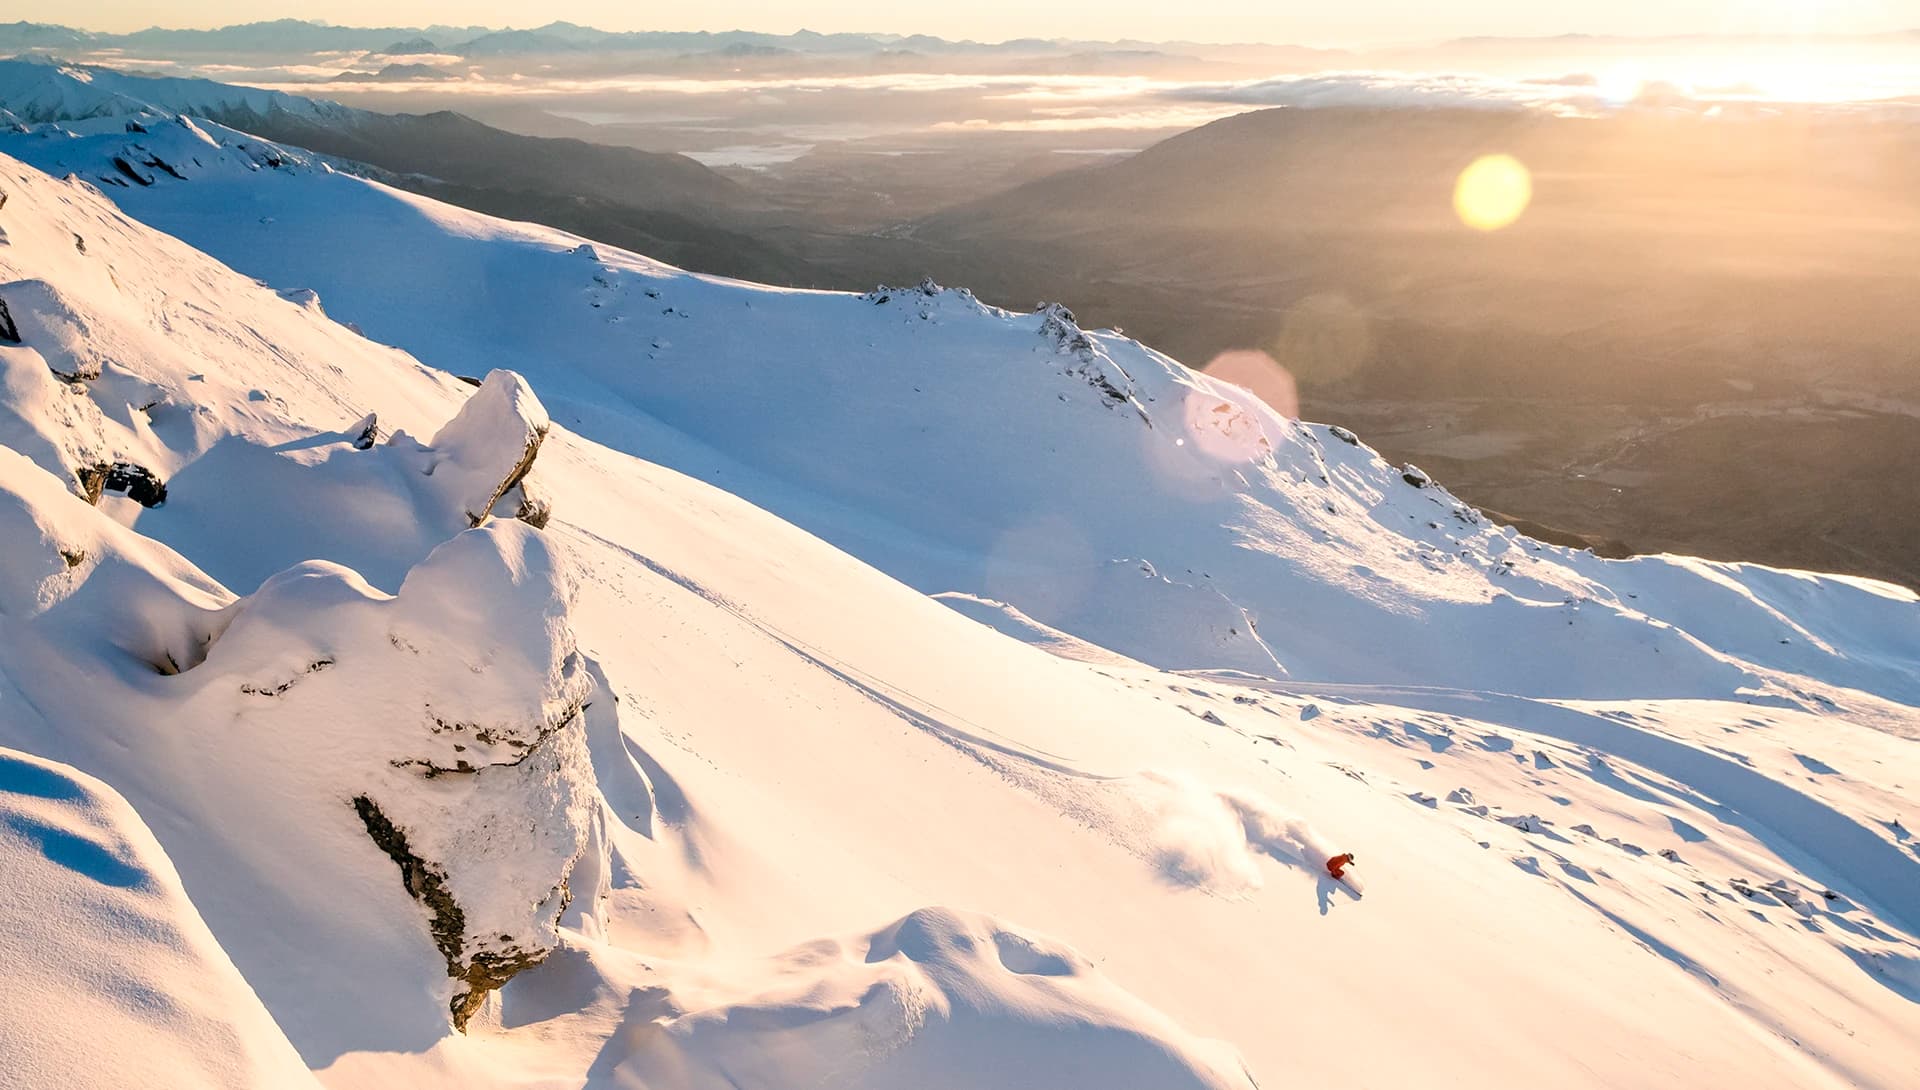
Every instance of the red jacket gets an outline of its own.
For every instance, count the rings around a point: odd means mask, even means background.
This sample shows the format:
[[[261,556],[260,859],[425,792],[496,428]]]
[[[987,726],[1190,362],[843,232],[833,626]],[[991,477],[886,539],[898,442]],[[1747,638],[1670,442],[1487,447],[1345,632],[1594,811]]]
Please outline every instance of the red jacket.
[[[1344,869],[1355,864],[1354,856],[1350,853],[1345,853],[1328,859],[1326,866],[1331,876],[1336,879],[1344,878]]]

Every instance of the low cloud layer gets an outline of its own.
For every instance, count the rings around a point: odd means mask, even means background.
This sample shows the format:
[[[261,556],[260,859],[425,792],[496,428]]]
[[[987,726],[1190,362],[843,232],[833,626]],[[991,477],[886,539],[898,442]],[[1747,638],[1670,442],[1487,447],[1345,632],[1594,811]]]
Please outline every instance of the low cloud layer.
[[[593,137],[592,124],[608,139],[689,152],[856,141],[874,151],[989,134],[1052,140],[1062,149],[1091,146],[1139,147],[1235,113],[1269,107],[1315,108],[1537,110],[1589,116],[1645,106],[1667,109],[1772,108],[1784,102],[1909,111],[1920,101],[1920,70],[1868,58],[1772,56],[1750,52],[1705,55],[1428,57],[1459,62],[1460,68],[1364,67],[1282,73],[1158,54],[1074,58],[1075,71],[938,70],[948,58],[887,59],[848,57],[764,62],[813,66],[798,72],[744,62],[733,70],[663,70],[658,59],[644,72],[617,57],[593,56],[529,69],[444,54],[325,53],[264,61],[242,57],[198,58],[191,63],[110,53],[84,58],[116,66],[259,86],[387,110],[459,109],[481,118],[541,132],[543,115],[561,131]]]

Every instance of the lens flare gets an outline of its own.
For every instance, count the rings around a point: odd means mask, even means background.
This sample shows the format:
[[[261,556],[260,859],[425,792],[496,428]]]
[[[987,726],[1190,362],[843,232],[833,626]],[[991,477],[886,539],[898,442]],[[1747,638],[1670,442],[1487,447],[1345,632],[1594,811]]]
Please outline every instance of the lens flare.
[[[1201,369],[1207,375],[1250,391],[1282,416],[1297,417],[1299,410],[1297,382],[1289,369],[1267,353],[1256,349],[1231,349],[1217,355]],[[1215,413],[1214,403],[1220,399],[1203,396],[1188,398],[1189,405],[1204,402],[1204,415],[1197,419],[1211,420]]]
[[[1454,207],[1457,215],[1464,224],[1477,230],[1491,232],[1510,226],[1524,213],[1532,198],[1532,182],[1530,173],[1522,163],[1510,155],[1493,154],[1479,157],[1460,174],[1454,191]]]
[[[1272,454],[1273,444],[1263,428],[1259,415],[1236,398],[1215,393],[1217,387],[1195,386],[1185,396],[1183,406],[1184,439],[1192,443],[1192,450],[1222,467],[1256,462]],[[1210,376],[1250,394],[1284,416],[1298,415],[1297,390],[1292,376],[1266,352],[1241,349],[1221,353],[1203,369]]]

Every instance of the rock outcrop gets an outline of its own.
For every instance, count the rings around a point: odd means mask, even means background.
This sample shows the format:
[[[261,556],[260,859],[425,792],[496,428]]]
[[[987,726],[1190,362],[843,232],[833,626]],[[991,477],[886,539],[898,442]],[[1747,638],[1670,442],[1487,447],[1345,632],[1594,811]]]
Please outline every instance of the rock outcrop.
[[[1080,379],[1102,394],[1110,407],[1126,404],[1132,406],[1141,419],[1151,427],[1152,421],[1145,408],[1135,396],[1133,379],[1101,346],[1079,326],[1071,310],[1059,303],[1042,303],[1035,313],[1040,317],[1039,335],[1053,344],[1056,353],[1070,357],[1074,362],[1068,366],[1067,373]]]
[[[124,461],[114,462],[101,462],[81,467],[76,473],[82,494],[88,502],[97,505],[105,493],[121,494],[149,509],[166,503],[167,486],[155,473],[143,466]]]

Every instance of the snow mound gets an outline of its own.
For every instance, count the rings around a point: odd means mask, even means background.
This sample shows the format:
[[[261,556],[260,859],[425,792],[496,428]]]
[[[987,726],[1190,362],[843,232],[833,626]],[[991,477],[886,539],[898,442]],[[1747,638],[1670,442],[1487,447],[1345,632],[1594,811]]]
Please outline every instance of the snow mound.
[[[1255,1085],[1230,1046],[1193,1037],[1106,980],[1073,948],[1008,927],[987,916],[927,907],[852,942],[819,941],[794,950],[763,972],[788,982],[747,999],[674,1017],[660,1023],[661,1035],[615,1068],[621,1075],[658,1090],[776,1090],[796,1086],[833,1086],[856,1090],[996,1090],[1007,1086],[1068,1090],[1251,1090]]]
[[[32,622],[73,639],[98,639],[151,671],[172,675],[199,663],[221,625],[219,612],[233,596],[175,553],[115,523],[60,486],[60,481],[6,447],[0,447],[0,525],[10,546],[0,566],[0,616],[22,626]]]
[[[9,1085],[107,1090],[135,1086],[166,1090],[292,1090],[319,1086],[201,920],[166,855],[132,808],[106,785],[72,768],[0,748],[0,956],[8,967],[0,977],[0,1010],[6,1011],[6,1031],[0,1034],[0,1069]],[[0,715],[8,714],[12,697],[0,676]]]

